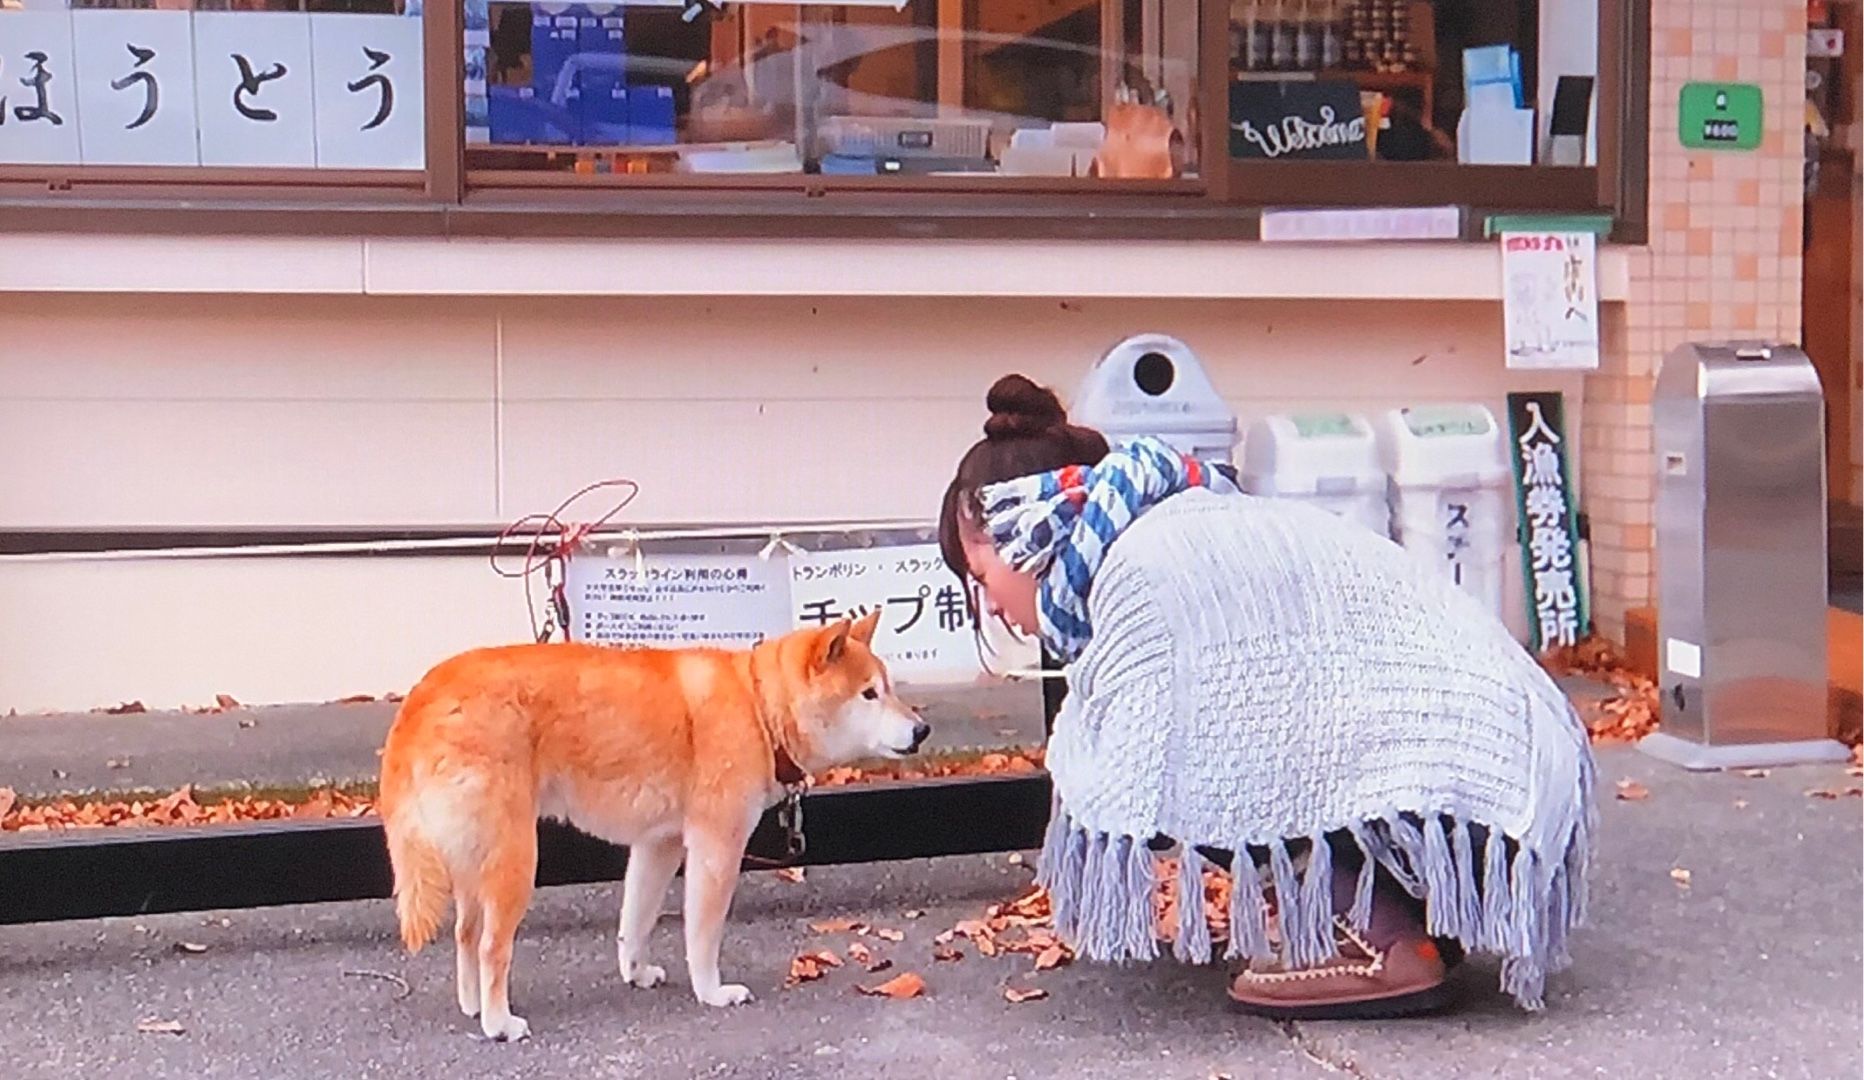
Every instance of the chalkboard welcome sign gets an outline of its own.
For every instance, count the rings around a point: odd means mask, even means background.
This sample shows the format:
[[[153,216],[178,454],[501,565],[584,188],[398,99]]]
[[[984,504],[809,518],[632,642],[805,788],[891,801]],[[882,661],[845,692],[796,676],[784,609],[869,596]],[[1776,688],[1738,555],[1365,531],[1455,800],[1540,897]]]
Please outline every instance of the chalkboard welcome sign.
[[[1244,81],[1232,84],[1230,99],[1230,151],[1232,158],[1280,160],[1366,160],[1368,155],[1366,122],[1357,84],[1341,82],[1279,81]]]

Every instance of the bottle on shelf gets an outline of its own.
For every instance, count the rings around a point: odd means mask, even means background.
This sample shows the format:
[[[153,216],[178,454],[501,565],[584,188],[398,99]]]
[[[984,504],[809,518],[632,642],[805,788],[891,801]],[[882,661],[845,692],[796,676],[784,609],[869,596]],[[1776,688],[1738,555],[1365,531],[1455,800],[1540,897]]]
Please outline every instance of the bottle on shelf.
[[[1266,70],[1285,71],[1293,69],[1294,55],[1294,35],[1293,16],[1291,0],[1265,0],[1263,7],[1263,19],[1269,31],[1269,61]]]
[[[1323,0],[1321,34],[1320,65],[1325,70],[1337,70],[1344,66],[1345,17],[1343,0]]]
[[[1320,22],[1317,11],[1317,0],[1294,0],[1294,69],[1303,72],[1317,70],[1319,66],[1320,40]]]

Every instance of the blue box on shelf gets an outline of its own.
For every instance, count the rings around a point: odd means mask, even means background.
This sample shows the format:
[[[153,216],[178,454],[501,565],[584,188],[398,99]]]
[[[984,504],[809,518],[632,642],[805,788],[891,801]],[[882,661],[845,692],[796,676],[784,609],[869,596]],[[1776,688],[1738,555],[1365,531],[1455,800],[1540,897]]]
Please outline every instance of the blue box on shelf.
[[[662,85],[635,85],[628,88],[627,99],[631,141],[637,145],[666,145],[676,141],[676,115],[673,88]]]
[[[493,85],[488,88],[487,119],[491,142],[500,145],[524,145],[531,144],[560,145],[576,142],[580,126],[576,118],[568,109],[553,105],[528,86]]]
[[[549,99],[557,89],[559,78],[570,59],[579,50],[580,20],[584,13],[579,5],[552,5],[533,5],[531,39],[532,85],[540,97]]]
[[[618,77],[607,73],[585,71],[582,75],[581,104],[581,141],[587,145],[626,145],[632,141],[629,111],[629,89]]]
[[[585,8],[579,15],[578,51],[584,53],[602,53],[620,56],[625,50],[625,22],[622,8],[596,4]]]

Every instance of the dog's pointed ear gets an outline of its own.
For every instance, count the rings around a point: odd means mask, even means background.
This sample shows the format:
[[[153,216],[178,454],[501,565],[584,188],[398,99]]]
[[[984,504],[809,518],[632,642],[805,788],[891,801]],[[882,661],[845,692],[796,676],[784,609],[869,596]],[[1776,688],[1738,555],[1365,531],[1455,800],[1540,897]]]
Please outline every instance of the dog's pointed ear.
[[[819,634],[815,648],[814,667],[817,671],[825,670],[841,660],[846,651],[847,642],[852,628],[849,620],[843,619],[822,630]]]
[[[854,639],[864,645],[871,645],[877,629],[882,608],[877,607],[852,625],[851,634]]]

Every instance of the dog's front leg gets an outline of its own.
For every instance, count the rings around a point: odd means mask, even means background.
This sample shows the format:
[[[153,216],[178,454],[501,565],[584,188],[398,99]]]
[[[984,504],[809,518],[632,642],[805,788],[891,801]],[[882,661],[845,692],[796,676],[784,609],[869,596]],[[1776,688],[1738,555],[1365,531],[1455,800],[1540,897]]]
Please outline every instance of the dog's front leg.
[[[724,926],[739,873],[741,859],[747,837],[742,835],[722,836],[702,830],[689,830],[686,842],[684,925],[688,969],[695,996],[705,1004],[721,1007],[752,1001],[751,991],[743,985],[720,984],[719,956]]]
[[[676,836],[642,842],[631,847],[624,879],[623,900],[619,923],[617,944],[620,975],[624,981],[641,988],[651,988],[664,981],[666,973],[661,967],[646,963],[647,949],[652,930],[660,915],[666,890],[678,869],[683,853],[682,839]]]

